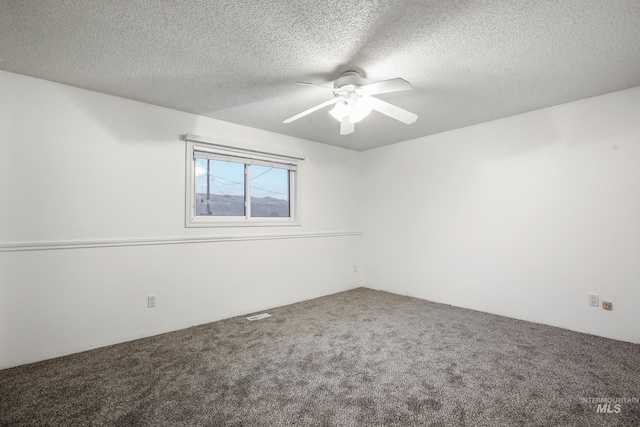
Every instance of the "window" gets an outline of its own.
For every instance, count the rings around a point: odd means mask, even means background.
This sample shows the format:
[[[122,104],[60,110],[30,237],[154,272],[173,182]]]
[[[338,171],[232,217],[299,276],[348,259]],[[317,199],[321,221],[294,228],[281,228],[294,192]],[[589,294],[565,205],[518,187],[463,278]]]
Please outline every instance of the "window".
[[[292,225],[299,224],[296,212],[296,185],[297,163],[301,158],[241,149],[219,144],[205,143],[202,137],[193,137],[187,134],[187,193],[187,227],[194,227],[246,225]]]

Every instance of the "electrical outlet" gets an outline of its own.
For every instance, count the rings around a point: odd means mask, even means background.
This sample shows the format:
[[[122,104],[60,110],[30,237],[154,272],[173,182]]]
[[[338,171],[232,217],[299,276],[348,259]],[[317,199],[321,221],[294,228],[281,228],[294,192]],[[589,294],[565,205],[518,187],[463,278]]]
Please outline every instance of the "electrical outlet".
[[[154,295],[149,295],[148,298],[148,308],[151,308],[156,307],[156,296]]]
[[[612,310],[612,304],[611,302],[603,301],[602,304],[603,309],[608,310]]]
[[[589,296],[589,305],[597,307],[599,304],[599,296],[596,294],[592,294],[590,295]]]

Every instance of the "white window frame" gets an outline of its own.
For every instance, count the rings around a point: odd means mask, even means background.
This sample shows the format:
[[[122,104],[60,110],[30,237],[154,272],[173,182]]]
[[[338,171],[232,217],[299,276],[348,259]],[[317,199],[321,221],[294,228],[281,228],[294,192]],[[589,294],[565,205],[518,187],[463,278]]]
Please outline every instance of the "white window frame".
[[[186,227],[225,227],[248,226],[285,226],[300,225],[300,217],[298,207],[298,174],[299,162],[305,158],[299,155],[266,152],[255,148],[241,147],[220,140],[187,134],[182,137],[186,142]],[[216,160],[231,161],[242,163],[289,169],[289,217],[251,217],[250,186],[245,183],[245,216],[196,216],[196,195],[195,163],[196,153],[201,153],[197,156],[203,159],[203,154],[208,158]],[[249,171],[245,171],[245,181],[250,182]]]

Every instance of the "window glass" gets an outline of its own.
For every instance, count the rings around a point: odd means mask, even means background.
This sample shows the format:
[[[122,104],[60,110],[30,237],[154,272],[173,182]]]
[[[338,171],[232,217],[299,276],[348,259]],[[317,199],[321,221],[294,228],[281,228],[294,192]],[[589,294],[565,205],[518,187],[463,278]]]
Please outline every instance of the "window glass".
[[[290,217],[289,176],[289,170],[279,168],[256,165],[251,165],[250,175],[251,177],[251,217]]]
[[[196,204],[196,216],[245,216],[245,187],[244,183],[245,165],[240,163],[200,158],[195,158]]]

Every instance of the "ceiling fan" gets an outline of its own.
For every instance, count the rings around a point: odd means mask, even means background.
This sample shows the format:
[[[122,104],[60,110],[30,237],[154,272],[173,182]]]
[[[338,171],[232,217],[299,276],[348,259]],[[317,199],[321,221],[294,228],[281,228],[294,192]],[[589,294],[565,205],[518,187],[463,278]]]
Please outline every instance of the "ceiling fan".
[[[406,124],[413,124],[419,116],[408,111],[374,97],[372,95],[408,90],[412,90],[412,85],[407,81],[401,78],[395,78],[368,84],[357,71],[345,71],[334,83],[333,88],[317,85],[310,83],[296,82],[300,84],[333,91],[334,98],[286,119],[283,123],[289,123],[325,107],[335,104],[333,109],[328,112],[340,122],[340,135],[348,135],[354,132],[355,124],[362,120],[373,110],[377,111]]]

